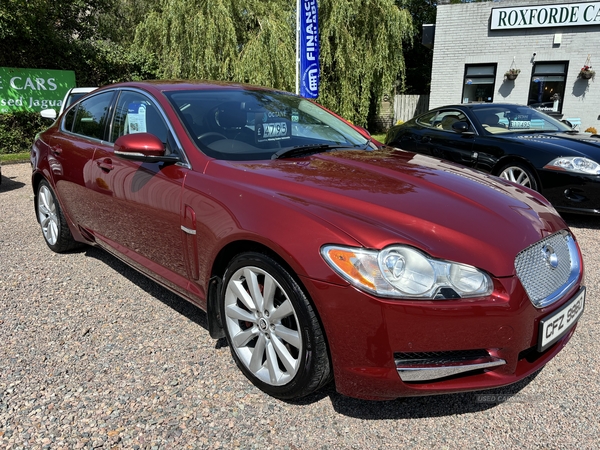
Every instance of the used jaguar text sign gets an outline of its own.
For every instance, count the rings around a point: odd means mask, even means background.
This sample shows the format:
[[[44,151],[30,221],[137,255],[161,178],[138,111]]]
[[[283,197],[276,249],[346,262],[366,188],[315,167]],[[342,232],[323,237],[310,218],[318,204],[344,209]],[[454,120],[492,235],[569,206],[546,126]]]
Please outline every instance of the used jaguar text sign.
[[[0,113],[10,113],[20,111],[36,112],[49,108],[55,108],[59,109],[65,95],[70,88],[75,87],[75,73],[71,71],[36,69],[28,69],[0,67]]]
[[[571,3],[550,5],[492,8],[490,30],[497,30],[521,28],[532,28],[566,26],[595,25],[600,25],[600,2],[588,2],[584,3]]]

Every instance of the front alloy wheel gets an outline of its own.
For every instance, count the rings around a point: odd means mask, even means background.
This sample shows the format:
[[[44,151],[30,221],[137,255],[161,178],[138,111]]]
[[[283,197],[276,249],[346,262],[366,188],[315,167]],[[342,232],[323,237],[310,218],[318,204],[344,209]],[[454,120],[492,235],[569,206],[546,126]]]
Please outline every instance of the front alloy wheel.
[[[236,256],[226,271],[221,315],[226,334],[236,363],[252,382],[270,395],[284,399],[298,398],[311,393],[328,381],[330,370],[324,337],[317,318],[308,300],[296,282],[284,268],[266,255],[255,253],[246,253]]]

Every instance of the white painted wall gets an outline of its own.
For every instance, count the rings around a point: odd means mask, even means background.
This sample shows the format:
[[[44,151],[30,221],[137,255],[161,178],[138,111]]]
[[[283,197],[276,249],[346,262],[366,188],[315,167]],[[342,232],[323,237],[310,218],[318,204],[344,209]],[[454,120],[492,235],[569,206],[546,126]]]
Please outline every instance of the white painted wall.
[[[594,25],[529,29],[517,29],[502,31],[490,31],[489,23],[492,8],[529,5],[565,4],[565,0],[509,0],[503,1],[438,5],[432,72],[430,108],[462,102],[463,80],[465,64],[482,63],[498,63],[494,96],[494,102],[526,104],[533,67],[533,52],[537,62],[548,61],[569,61],[562,113],[564,118],[573,117],[581,118],[582,124],[580,130],[593,126],[600,132],[600,24]],[[597,73],[595,80],[584,81],[576,78],[586,60],[591,53],[591,64]],[[514,57],[517,68],[522,71],[514,82],[504,82],[504,74],[511,66]],[[562,41],[560,45],[553,44],[556,33],[562,33]]]

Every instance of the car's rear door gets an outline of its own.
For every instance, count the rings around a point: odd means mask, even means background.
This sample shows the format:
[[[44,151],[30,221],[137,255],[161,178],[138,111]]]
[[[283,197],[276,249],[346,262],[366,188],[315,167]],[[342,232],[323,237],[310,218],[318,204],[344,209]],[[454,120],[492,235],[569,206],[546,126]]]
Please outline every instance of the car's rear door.
[[[92,183],[92,173],[91,169],[94,152],[104,139],[111,105],[114,96],[114,92],[104,92],[85,101],[67,112],[59,125],[60,131],[52,135],[48,144],[48,159],[49,165],[58,195],[62,202],[62,206],[67,216],[79,226],[85,229],[92,227],[95,216],[93,209],[90,187]]]
[[[188,283],[184,256],[181,223],[181,195],[183,182],[189,169],[185,164],[163,163],[146,163],[122,159],[114,155],[114,141],[122,135],[146,131],[158,137],[172,153],[177,151],[170,128],[162,111],[151,97],[138,91],[124,90],[118,94],[109,141],[95,152],[92,167],[92,188],[95,193],[95,208],[97,216],[94,226],[95,238],[118,253],[139,268],[148,269],[164,283],[173,289],[183,292]]]

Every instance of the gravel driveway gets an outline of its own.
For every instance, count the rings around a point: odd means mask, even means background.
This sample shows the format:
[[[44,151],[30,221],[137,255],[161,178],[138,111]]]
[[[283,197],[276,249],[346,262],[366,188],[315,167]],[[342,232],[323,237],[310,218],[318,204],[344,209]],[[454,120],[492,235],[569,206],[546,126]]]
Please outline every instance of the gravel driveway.
[[[598,292],[599,288],[600,218],[567,217],[582,247],[587,271],[587,306],[574,337],[564,350],[540,372],[521,383],[493,391],[377,402],[361,401],[341,396],[330,386],[301,401],[289,403],[273,399],[252,386],[237,369],[224,342],[209,338],[205,314],[99,249],[89,248],[73,253],[57,255],[47,248],[34,215],[29,164],[3,165],[0,200],[0,448],[127,448],[140,449],[193,448],[321,449],[372,448],[598,448],[600,435],[600,348]]]

